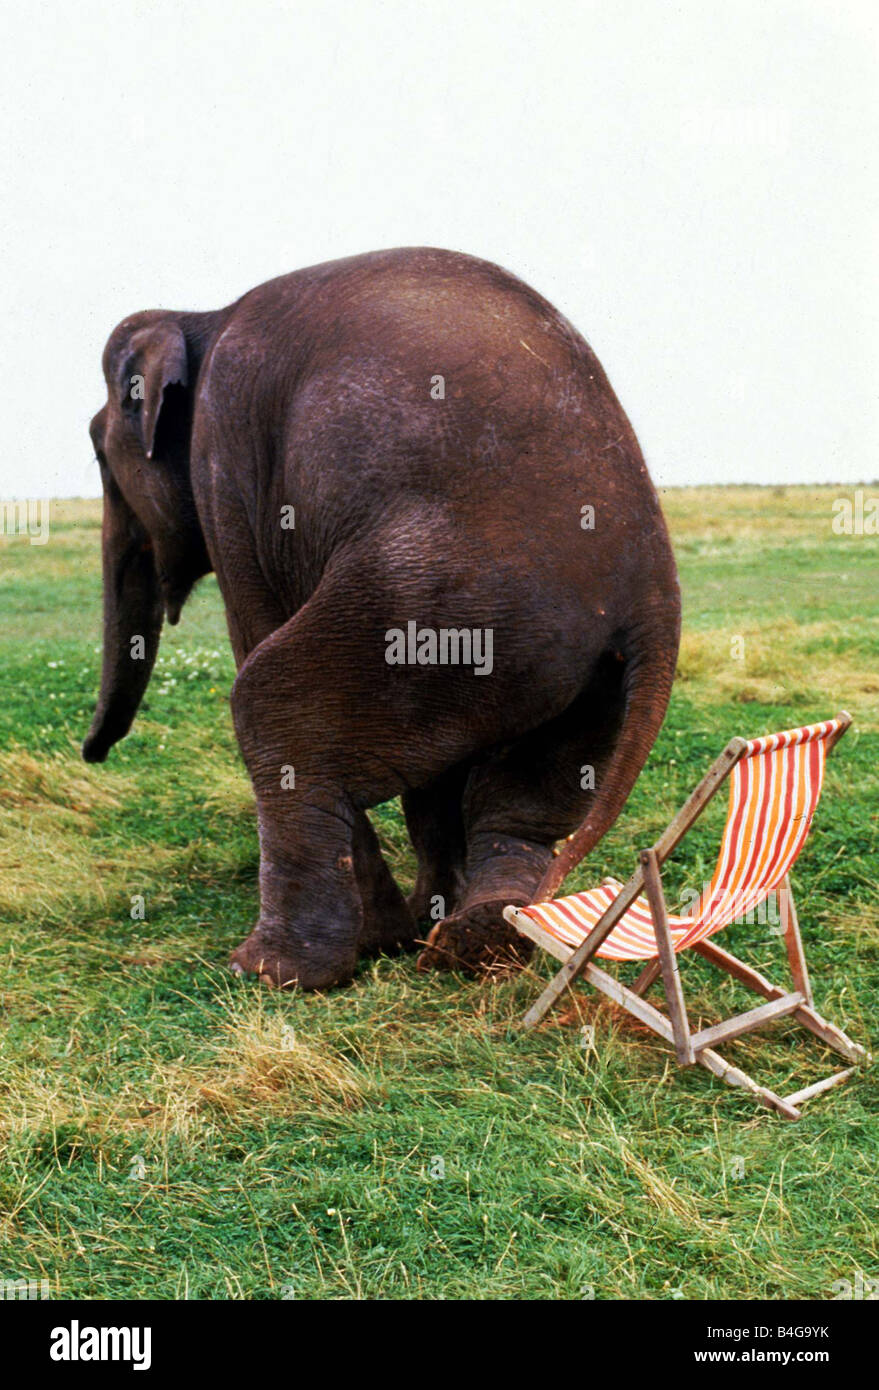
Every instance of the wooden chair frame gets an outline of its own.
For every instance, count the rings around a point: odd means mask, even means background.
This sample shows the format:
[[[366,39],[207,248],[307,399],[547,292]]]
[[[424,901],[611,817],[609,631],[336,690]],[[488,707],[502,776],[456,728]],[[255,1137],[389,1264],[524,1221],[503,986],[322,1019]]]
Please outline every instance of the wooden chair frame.
[[[661,880],[661,867],[710,802],[748,748],[745,739],[732,739],[655,844],[639,854],[639,867],[578,948],[572,951],[515,907],[505,908],[504,918],[564,964],[523,1019],[524,1028],[534,1028],[578,977],[582,977],[673,1045],[677,1061],[684,1066],[698,1063],[728,1083],[746,1089],[756,1100],[792,1120],[801,1118],[800,1104],[848,1079],[857,1064],[870,1060],[868,1052],[815,1010],[795,905],[788,875],[781,882],[782,929],[794,988],[788,992],[707,938],[689,947],[762,997],[768,1002],[694,1033],[690,1029]],[[733,1039],[788,1014],[854,1065],[782,1098],[721,1058],[714,1045]],[[642,892],[647,893],[659,955],[647,963],[631,989],[594,963],[596,951]],[[662,1013],[644,998],[651,985],[661,976],[669,1014]],[[828,743],[828,754],[850,726],[852,717],[844,711],[838,716],[841,725]],[[551,869],[543,882],[560,879]]]

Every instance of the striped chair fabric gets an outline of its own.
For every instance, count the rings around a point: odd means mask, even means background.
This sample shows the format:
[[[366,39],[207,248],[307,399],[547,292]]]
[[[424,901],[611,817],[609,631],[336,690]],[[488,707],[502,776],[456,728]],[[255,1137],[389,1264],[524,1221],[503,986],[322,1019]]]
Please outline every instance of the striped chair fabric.
[[[729,925],[736,918],[754,909],[783,881],[805,843],[822,788],[827,747],[841,725],[836,719],[751,740],[731,771],[728,816],[713,879],[690,915],[669,915],[670,936],[678,953]],[[617,896],[623,885],[611,877],[594,889],[518,910],[571,950],[579,946]],[[646,895],[636,900],[595,953],[600,957],[619,961],[651,959],[659,954]]]

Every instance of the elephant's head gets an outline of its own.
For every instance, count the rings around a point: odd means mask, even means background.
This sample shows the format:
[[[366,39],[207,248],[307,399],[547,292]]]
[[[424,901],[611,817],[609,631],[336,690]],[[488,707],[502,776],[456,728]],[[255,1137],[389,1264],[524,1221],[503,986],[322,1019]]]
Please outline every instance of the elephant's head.
[[[92,725],[83,746],[83,757],[90,762],[103,761],[112,745],[128,733],[155,662],[163,617],[176,624],[184,602],[196,580],[211,569],[193,497],[189,474],[189,448],[192,414],[192,389],[197,369],[197,347],[188,343],[181,315],[152,310],[126,319],[112,332],[102,359],[109,399],[90,423],[90,433],[101,471],[104,494],[103,529],[104,648],[100,696]]]

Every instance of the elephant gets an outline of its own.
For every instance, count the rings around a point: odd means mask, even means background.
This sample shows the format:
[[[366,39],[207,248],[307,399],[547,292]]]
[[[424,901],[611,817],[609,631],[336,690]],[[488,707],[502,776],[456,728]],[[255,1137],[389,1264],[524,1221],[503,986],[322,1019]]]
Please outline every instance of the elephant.
[[[103,482],[103,660],[98,706],[81,751],[96,763],[128,732],[150,677],[164,620],[174,625],[195,583],[212,570],[222,595],[237,672],[230,695],[233,726],[255,794],[260,854],[258,921],[231,957],[231,968],[277,986],[323,989],[350,981],[361,956],[423,947],[417,965],[477,972],[526,960],[526,945],[501,918],[503,906],[527,904],[552,868],[558,843],[578,831],[578,850],[588,853],[616,820],[662,726],[676,669],[681,597],[671,542],[635,434],[591,348],[569,322],[528,284],[490,262],[437,248],[402,248],[338,259],[270,280],[219,311],[143,311],[126,318],[112,331],[102,357],[108,397],[89,427]],[[368,810],[399,796],[418,866],[414,892],[405,899],[383,858]]]

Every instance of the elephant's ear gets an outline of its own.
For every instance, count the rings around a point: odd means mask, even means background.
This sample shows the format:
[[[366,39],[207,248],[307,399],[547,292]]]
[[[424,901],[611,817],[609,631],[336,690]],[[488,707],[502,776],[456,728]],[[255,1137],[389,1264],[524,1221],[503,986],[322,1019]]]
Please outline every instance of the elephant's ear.
[[[119,384],[122,410],[135,417],[146,457],[151,460],[163,452],[160,443],[160,426],[164,426],[169,413],[168,389],[174,385],[184,389],[188,384],[188,370],[186,340],[178,323],[169,321],[151,324],[136,331],[131,337],[122,367]]]

